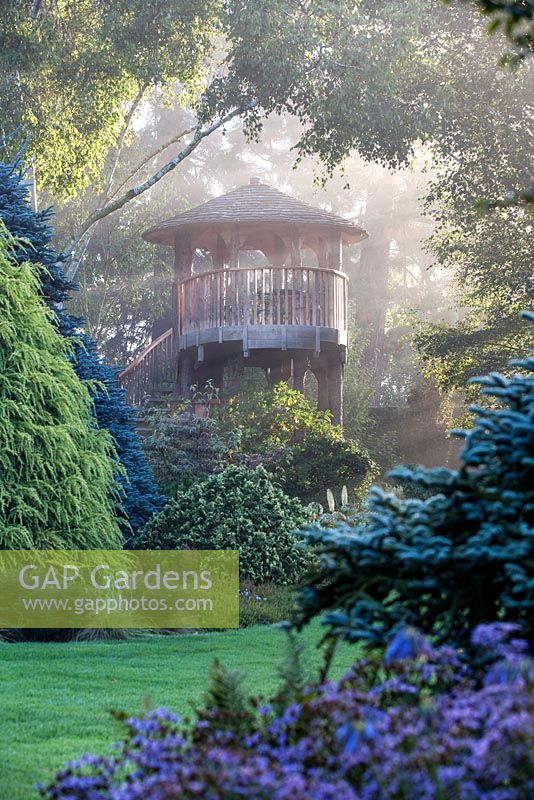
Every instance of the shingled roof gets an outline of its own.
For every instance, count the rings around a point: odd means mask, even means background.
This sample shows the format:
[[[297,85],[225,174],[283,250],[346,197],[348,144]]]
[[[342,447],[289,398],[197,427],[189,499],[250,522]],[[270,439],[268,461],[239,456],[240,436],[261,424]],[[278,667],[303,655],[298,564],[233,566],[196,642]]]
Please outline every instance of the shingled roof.
[[[366,238],[368,234],[342,217],[315,207],[296,199],[260,182],[256,179],[252,179],[250,184],[239,187],[227,194],[218,197],[165,221],[143,233],[143,238],[151,243],[173,244],[175,233],[181,229],[193,229],[236,224],[252,225],[273,224],[295,227],[313,226],[319,228],[336,230],[341,233],[343,241],[356,242]]]

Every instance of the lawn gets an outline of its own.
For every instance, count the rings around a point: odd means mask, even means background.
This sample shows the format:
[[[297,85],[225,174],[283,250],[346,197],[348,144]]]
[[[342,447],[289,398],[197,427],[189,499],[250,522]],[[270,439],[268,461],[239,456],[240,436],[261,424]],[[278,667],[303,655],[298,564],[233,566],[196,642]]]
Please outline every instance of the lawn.
[[[186,716],[191,713],[191,705],[201,701],[207,674],[214,658],[218,658],[226,667],[247,671],[246,686],[250,693],[269,693],[278,685],[277,664],[284,658],[287,646],[284,634],[274,628],[263,626],[234,631],[167,637],[159,636],[128,641],[57,644],[25,643],[0,645],[0,800],[29,800],[38,796],[32,787],[36,781],[47,779],[64,761],[88,751],[107,753],[109,743],[119,738],[119,726],[108,714],[110,709],[122,709],[134,713],[147,706],[166,705]],[[320,629],[313,625],[302,634],[308,655],[306,662],[312,666],[318,663],[320,656],[314,647],[320,636]],[[356,657],[354,649],[343,645],[336,657],[331,676],[339,676]]]

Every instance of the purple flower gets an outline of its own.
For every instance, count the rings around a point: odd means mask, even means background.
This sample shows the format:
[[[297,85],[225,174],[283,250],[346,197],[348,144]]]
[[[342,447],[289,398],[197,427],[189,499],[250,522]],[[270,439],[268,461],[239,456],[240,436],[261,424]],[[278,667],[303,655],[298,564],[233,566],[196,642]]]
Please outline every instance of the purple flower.
[[[382,680],[383,666],[371,657],[360,662],[340,681],[306,688],[299,700],[278,711],[280,698],[258,712],[255,719],[235,717],[236,730],[231,727],[232,715],[207,717],[188,727],[164,708],[127,721],[125,742],[112,758],[85,756],[57,773],[51,785],[38,787],[45,800],[254,800],[439,800],[523,800],[534,795],[534,703],[529,681],[533,676],[532,661],[517,649],[496,662],[469,676],[459,654],[449,648],[432,649],[424,638],[409,629],[398,634],[390,645],[389,663],[394,675]],[[476,634],[479,642],[507,645],[515,630],[486,626]]]
[[[475,627],[470,638],[473,645],[479,646],[494,652],[499,646],[508,641],[513,634],[520,632],[521,628],[518,624],[501,622],[487,624],[481,624]]]
[[[384,662],[387,667],[398,661],[417,658],[423,655],[428,655],[431,651],[430,645],[426,638],[416,629],[407,625],[398,631],[388,645],[384,657]]]

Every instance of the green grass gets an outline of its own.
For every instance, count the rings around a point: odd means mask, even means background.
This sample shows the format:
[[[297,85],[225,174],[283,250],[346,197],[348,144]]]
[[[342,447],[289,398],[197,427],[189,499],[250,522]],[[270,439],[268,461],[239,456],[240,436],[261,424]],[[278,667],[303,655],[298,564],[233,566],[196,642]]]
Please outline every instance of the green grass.
[[[109,715],[109,709],[121,709],[134,714],[149,703],[151,707],[165,705],[185,716],[191,716],[191,703],[198,704],[202,700],[207,673],[214,658],[218,658],[226,667],[247,671],[246,687],[249,693],[269,694],[278,687],[277,665],[287,653],[285,635],[278,630],[265,626],[232,631],[167,637],[158,636],[127,641],[104,642],[0,644],[0,799],[5,800],[29,800],[38,796],[32,787],[36,781],[45,780],[67,760],[86,752],[107,753],[110,743],[120,738],[119,726]],[[320,655],[315,648],[321,632],[317,626],[312,626],[301,635],[307,646],[307,661],[313,669],[319,663]],[[336,656],[332,676],[339,676],[355,660],[355,649],[343,645]]]

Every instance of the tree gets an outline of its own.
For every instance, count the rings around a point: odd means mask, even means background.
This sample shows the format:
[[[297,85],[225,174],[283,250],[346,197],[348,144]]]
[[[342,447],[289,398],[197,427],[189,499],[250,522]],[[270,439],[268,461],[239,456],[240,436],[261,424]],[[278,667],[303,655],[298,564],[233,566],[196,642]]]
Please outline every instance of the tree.
[[[528,206],[504,203],[490,212],[481,209],[480,198],[504,197],[531,181],[531,148],[527,132],[534,109],[534,96],[532,90],[532,64],[525,63],[520,71],[512,75],[503,69],[496,71],[500,81],[488,81],[484,67],[485,58],[481,58],[481,64],[472,66],[480,89],[478,101],[470,104],[470,124],[466,132],[466,141],[458,140],[459,151],[453,156],[445,156],[426,200],[427,210],[437,221],[437,227],[429,241],[429,250],[439,264],[451,271],[455,283],[457,305],[463,309],[461,323],[423,326],[415,339],[427,363],[427,372],[435,378],[443,389],[464,388],[470,378],[491,368],[505,370],[512,354],[528,353],[528,336],[519,322],[519,311],[530,306],[534,292],[531,261],[532,221]]]
[[[486,368],[488,360],[504,369],[510,350],[525,346],[516,324],[518,308],[525,307],[523,296],[530,294],[529,263],[530,230],[521,209],[506,207],[495,218],[483,220],[475,205],[476,196],[501,197],[528,183],[531,167],[527,135],[533,100],[528,66],[503,80],[503,73],[496,68],[494,48],[478,15],[465,6],[446,9],[440,2],[422,3],[417,0],[381,3],[290,4],[269,0],[262,2],[230,4],[222,22],[228,42],[227,70],[210,82],[205,93],[198,98],[199,126],[192,140],[169,162],[118,198],[123,204],[155,185],[168,167],[191,157],[204,132],[221,129],[221,119],[242,118],[248,136],[258,136],[271,112],[294,115],[302,125],[295,148],[299,157],[319,157],[329,175],[355,149],[365,158],[395,167],[410,162],[416,140],[428,142],[440,171],[428,199],[428,213],[437,217],[441,227],[429,246],[438,263],[457,275],[459,304],[474,308],[464,327],[450,333],[456,349],[464,340],[459,359],[452,347],[447,348],[453,363],[461,368],[451,381],[441,379],[438,361],[444,327],[435,346],[426,334],[418,342],[436,368],[428,367],[444,388],[465,385],[465,379]],[[378,307],[376,332],[371,330],[368,356],[380,355],[374,366],[377,398],[383,366],[385,306]],[[490,344],[485,359],[476,362],[476,350],[469,343],[481,344],[480,329]],[[380,298],[388,282],[385,271],[369,270],[375,278],[382,275]],[[98,212],[104,216],[114,209],[113,201]],[[370,264],[368,247],[361,262]]]
[[[75,338],[74,353],[74,366],[77,374],[90,388],[93,413],[99,428],[106,431],[111,435],[122,469],[118,476],[123,492],[123,498],[121,504],[121,528],[126,539],[141,530],[155,513],[159,512],[164,506],[165,498],[156,487],[151,469],[143,451],[136,429],[136,415],[133,409],[125,402],[123,389],[118,386],[117,379],[118,369],[105,364],[98,355],[95,344],[90,338],[82,334]]]
[[[448,8],[437,0],[398,0],[379,3],[374,0],[292,3],[282,0],[240,1],[200,8],[197,23],[207,37],[206,46],[216,67],[198,91],[192,90],[187,123],[172,134],[167,142],[180,143],[177,154],[161,163],[156,157],[166,151],[166,141],[141,157],[140,164],[152,165],[140,182],[136,166],[118,183],[118,164],[129,137],[116,132],[113,146],[109,145],[102,191],[91,210],[80,220],[66,247],[70,277],[76,273],[90,234],[102,220],[132,204],[197,152],[198,147],[218,131],[228,130],[241,119],[249,138],[258,137],[270,113],[293,115],[303,126],[296,145],[297,157],[318,156],[330,175],[355,148],[364,158],[393,167],[410,162],[417,141],[431,144],[437,162],[442,162],[450,177],[440,184],[448,198],[450,188],[463,186],[451,208],[438,197],[438,213],[451,214],[455,227],[467,204],[472,203],[466,218],[472,232],[476,225],[472,218],[473,186],[483,187],[486,196],[504,196],[525,184],[530,171],[527,130],[532,105],[526,64],[505,82],[496,67],[494,48],[485,33],[482,17],[465,3]],[[152,82],[169,89],[173,72],[162,68],[161,55],[151,51],[156,33],[148,26],[146,52],[139,32],[148,24],[141,5],[135,3],[124,19],[111,13],[94,17],[94,28],[116,57],[117,64],[124,63],[123,34],[135,31],[126,49],[128,66],[137,79],[148,74]],[[224,36],[223,54],[207,42],[209,24]],[[44,36],[48,29],[42,19],[28,27],[29,42]],[[75,12],[63,24],[67,30],[83,28],[84,12]],[[490,313],[482,301],[481,312],[470,328],[488,327]],[[66,55],[53,35],[48,41],[58,65]],[[130,128],[135,109],[122,107],[123,122]],[[167,5],[162,0],[153,7],[157,24]],[[7,69],[8,81],[17,86],[16,71]],[[486,176],[475,172],[483,161],[487,165]],[[91,45],[82,36],[81,43],[92,55]],[[511,166],[504,179],[500,164]],[[177,43],[171,29],[170,52]],[[134,64],[142,52],[140,74]],[[524,2],[505,8],[526,7]],[[54,16],[46,15],[47,26]],[[492,240],[498,246],[498,234]]]
[[[124,402],[124,391],[117,386],[117,370],[106,366],[101,360],[92,341],[80,328],[82,321],[64,312],[62,305],[76,286],[65,278],[61,261],[51,247],[52,231],[49,222],[52,213],[50,209],[35,213],[28,204],[28,190],[22,179],[19,161],[10,165],[0,164],[0,217],[11,234],[15,237],[13,255],[18,264],[32,262],[38,275],[41,295],[53,313],[53,319],[58,329],[70,342],[69,355],[79,378],[86,383],[92,399],[92,422],[112,435],[117,455],[123,468],[119,478],[124,490],[119,513],[123,520],[122,527],[126,535],[143,527],[153,513],[161,508],[164,501],[157,491],[135,430],[134,412]]]
[[[34,158],[39,183],[53,193],[71,196],[81,187],[101,181],[103,164],[108,156],[112,182],[113,164],[130,133],[131,123],[145,96],[156,86],[175,86],[175,92],[184,98],[196,89],[205,72],[205,60],[213,48],[213,36],[217,29],[218,3],[210,0],[115,0],[111,2],[96,0],[73,4],[24,1],[3,3],[0,21],[0,35],[3,45],[0,51],[2,125],[8,134],[20,129],[23,138],[29,135],[28,156]],[[20,143],[15,139],[10,146],[17,148]]]
[[[103,90],[90,119],[98,122],[98,133],[114,129],[115,144],[95,145],[87,135],[83,147],[110,151],[109,173],[97,208],[86,217],[66,248],[69,257],[83,248],[84,238],[97,222],[140,196],[187,159],[206,138],[240,117],[249,136],[257,136],[267,115],[286,111],[300,119],[304,131],[298,143],[299,155],[318,154],[330,172],[356,147],[365,158],[394,165],[409,162],[414,140],[440,137],[442,143],[450,141],[450,128],[443,113],[444,104],[450,105],[451,93],[438,87],[442,60],[456,44],[456,32],[451,35],[450,14],[437,2],[421,4],[420,0],[380,3],[363,0],[356,4],[341,0],[326,5],[318,0],[301,5],[275,0],[206,5],[191,11],[194,23],[184,10],[162,0],[149,4],[119,4],[117,13],[102,13],[95,2],[58,19],[49,11],[44,20],[28,21],[28,7],[6,18],[6,26],[15,37],[24,67],[24,54],[35,47],[33,63],[46,44],[59,75],[57,93],[61,96],[63,69],[84,81],[87,77],[77,60],[88,59],[98,75],[103,62],[105,76],[116,80],[118,70],[135,79],[136,88],[156,84],[170,86],[180,76],[169,67],[174,49],[184,45],[178,34],[188,36],[197,25],[202,47],[217,28],[224,35],[225,51],[213,53],[215,67],[205,89],[192,94],[192,123],[172,137],[173,142],[193,134],[180,151],[147,179],[120,192],[112,186],[117,162],[126,139],[114,124],[103,125],[98,112],[117,115],[116,86]],[[6,47],[8,87],[20,106],[20,66]],[[164,33],[169,49],[168,63],[161,54],[158,25],[165,15],[173,15],[173,22]],[[136,108],[122,109],[123,130],[129,129]],[[74,67],[62,36],[76,44]],[[78,267],[76,253],[69,268],[71,277]],[[62,133],[70,128],[59,119],[55,128]],[[84,37],[89,18],[94,36]],[[194,81],[188,72],[184,84],[192,89]],[[56,38],[54,24],[67,33]],[[198,49],[194,49],[191,63],[198,64]],[[67,89],[82,87],[75,83]]]
[[[534,580],[534,355],[511,365],[524,371],[508,379],[496,372],[478,380],[483,393],[499,404],[495,410],[475,406],[476,421],[472,431],[458,433],[466,442],[458,472],[444,468],[393,471],[392,475],[409,486],[423,487],[433,493],[426,499],[403,499],[374,487],[368,498],[369,513],[363,525],[328,530],[314,529],[303,535],[318,549],[321,566],[298,599],[300,610],[297,619],[299,627],[319,613],[327,611],[324,621],[329,627],[329,635],[384,643],[392,631],[410,623],[443,641],[452,641],[468,646],[471,627],[499,618],[522,625],[526,636],[533,642]]]
[[[20,247],[2,224],[0,231],[0,450],[2,477],[0,484],[0,546],[5,549],[118,548],[121,541],[120,530],[114,515],[112,497],[117,497],[113,444],[108,432],[95,429],[90,414],[90,398],[87,389],[77,377],[68,359],[70,349],[66,339],[59,334],[52,323],[51,315],[38,295],[40,284],[34,267],[13,257],[15,249]]]

